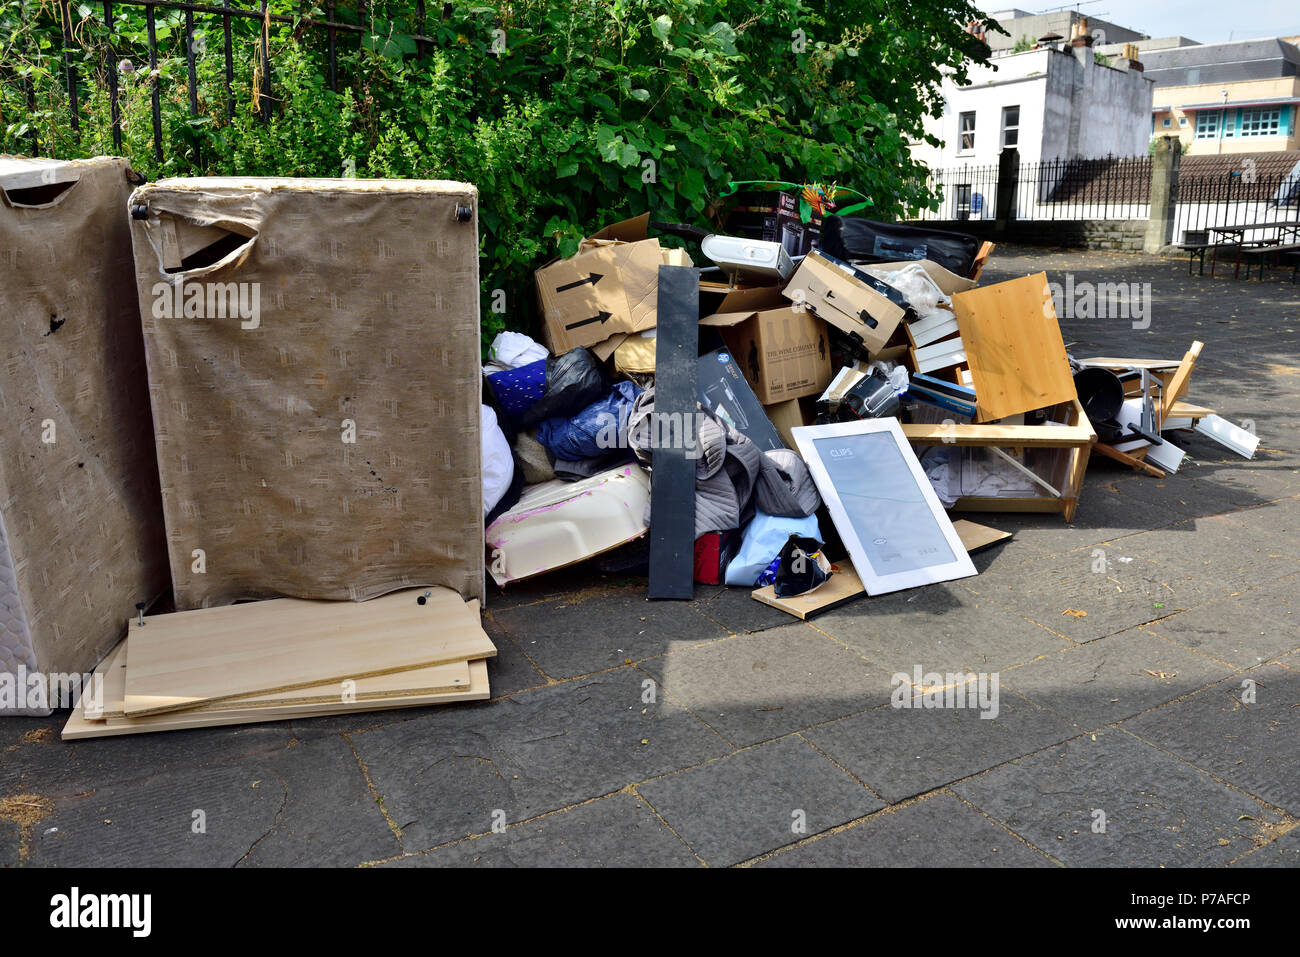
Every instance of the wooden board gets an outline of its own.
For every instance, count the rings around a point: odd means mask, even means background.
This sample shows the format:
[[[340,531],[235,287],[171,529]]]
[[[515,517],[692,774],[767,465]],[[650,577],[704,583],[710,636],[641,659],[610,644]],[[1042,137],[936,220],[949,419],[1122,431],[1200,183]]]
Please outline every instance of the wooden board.
[[[395,697],[437,694],[468,690],[471,686],[469,662],[461,661],[448,664],[358,679],[350,690],[356,701],[365,702]],[[190,711],[228,710],[278,706],[303,706],[316,703],[341,701],[344,692],[340,681],[295,690],[234,698],[185,710]],[[87,721],[127,717],[124,706],[126,676],[129,660],[128,639],[124,639],[94,672],[103,679],[102,706],[99,710],[86,710]]]
[[[972,264],[972,268],[969,277],[972,280],[978,280],[989,258],[996,247],[995,244],[989,241],[982,242],[982,244]]]
[[[953,525],[968,553],[972,554],[1013,537],[1013,533],[996,529],[964,519],[953,520]]]
[[[430,589],[405,590],[360,603],[280,599],[146,617],[143,628],[133,618],[129,627],[130,651],[126,677],[125,714],[132,716],[161,713],[237,698],[494,656],[495,648],[459,595],[447,588],[434,588],[426,604],[417,604],[417,596]]]
[[[315,717],[324,715],[357,713],[485,700],[491,697],[486,659],[469,661],[470,687],[466,690],[420,695],[392,697],[347,703],[338,700],[298,706],[284,705],[259,708],[237,708],[229,710],[191,710],[131,718],[112,718],[99,721],[87,721],[80,704],[74,709],[60,737],[70,740],[254,723]]]
[[[654,517],[649,533],[649,598],[690,600],[693,596],[696,465],[682,441],[668,441],[668,447],[654,447],[651,492],[651,512]],[[656,373],[654,415],[662,422],[683,422],[695,413],[699,399],[698,388],[699,286],[696,270],[686,267],[660,266],[658,284],[658,322],[656,340]],[[654,433],[662,436],[668,428],[654,429]]]
[[[772,584],[753,590],[751,595],[754,599],[792,615],[802,620],[806,620],[849,602],[867,593],[850,560],[833,563],[834,574],[822,587],[813,592],[787,598],[777,598]],[[1012,533],[1002,531],[960,518],[952,523],[968,553],[972,554],[1012,537]]]
[[[1045,273],[1037,274],[956,294],[953,303],[977,397],[977,421],[986,422],[1072,400],[1076,393]]]
[[[1171,379],[1162,391],[1160,414],[1161,420],[1169,417],[1174,405],[1187,390],[1189,380],[1203,346],[1202,341],[1194,341],[1177,368]]]
[[[1217,410],[1211,408],[1198,405],[1180,399],[1175,401],[1169,409],[1165,417],[1174,419],[1187,418],[1195,420],[1211,415],[1217,414]]]

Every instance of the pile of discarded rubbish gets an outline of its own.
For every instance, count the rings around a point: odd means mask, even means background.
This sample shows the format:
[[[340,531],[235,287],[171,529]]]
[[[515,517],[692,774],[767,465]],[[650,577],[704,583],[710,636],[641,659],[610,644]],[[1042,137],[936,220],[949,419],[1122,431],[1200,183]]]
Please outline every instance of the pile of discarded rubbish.
[[[493,342],[487,367],[484,441],[489,573],[500,586],[599,555],[606,567],[647,572],[651,598],[690,598],[694,582],[751,588],[755,598],[803,617],[856,597],[974,575],[969,550],[1009,536],[967,521],[951,522],[946,511],[1056,512],[1072,520],[1092,449],[1158,476],[1176,470],[1183,456],[1170,433],[1192,427],[1250,457],[1256,438],[1183,399],[1201,344],[1196,342],[1181,361],[1068,356],[1044,273],[983,287],[977,281],[993,247],[971,236],[839,215],[800,224],[790,194],[770,192],[744,196],[744,211],[764,214],[726,236],[640,218],[608,226],[580,244],[577,254],[536,271],[545,345],[508,331]],[[670,236],[697,242],[704,265],[695,269],[691,249],[668,246]]]
[[[1067,356],[1043,273],[983,287],[977,281],[993,247],[967,236],[848,216],[815,217],[780,189],[739,194],[724,234],[640,218],[606,227],[536,274],[542,342],[512,331],[480,343],[477,196],[472,185],[428,181],[181,179],[146,184],[120,159],[61,161],[0,158],[0,299],[7,370],[0,401],[15,419],[0,455],[0,713],[42,713],[76,705],[63,736],[79,738],[486,699],[493,646],[479,622],[487,574],[501,587],[580,561],[647,574],[649,598],[691,598],[695,582],[736,586],[800,618],[857,598],[976,574],[968,553],[1008,536],[947,511],[1053,511],[1071,521],[1092,449],[1154,475],[1179,467],[1176,431],[1194,428],[1249,458],[1257,440],[1185,398],[1200,342],[1179,361]]]

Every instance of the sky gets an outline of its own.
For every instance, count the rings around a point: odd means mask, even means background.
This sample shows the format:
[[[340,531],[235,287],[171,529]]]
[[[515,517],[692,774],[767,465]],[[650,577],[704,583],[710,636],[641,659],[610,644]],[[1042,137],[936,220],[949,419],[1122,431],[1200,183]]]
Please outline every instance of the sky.
[[[1155,37],[1182,36],[1204,43],[1210,43],[1266,37],[1300,35],[1300,4],[1293,0],[1233,0],[1229,3],[1206,0],[1097,0],[1093,2],[1065,4],[1065,8],[1077,8],[1082,15],[1095,17]],[[1015,8],[1031,13],[1040,13],[1063,8],[1062,3],[1046,0],[998,4],[989,0],[976,0],[977,5],[989,13]]]

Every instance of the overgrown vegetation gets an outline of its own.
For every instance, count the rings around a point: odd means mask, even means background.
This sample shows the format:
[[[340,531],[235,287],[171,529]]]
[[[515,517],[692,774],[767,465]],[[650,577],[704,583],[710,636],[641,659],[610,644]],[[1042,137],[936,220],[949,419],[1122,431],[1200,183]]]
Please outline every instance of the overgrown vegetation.
[[[327,85],[326,32],[300,23],[270,25],[270,80],[259,70],[261,22],[236,18],[232,43],[234,115],[228,118],[221,19],[195,13],[198,114],[191,116],[181,11],[157,9],[158,67],[150,72],[143,10],[115,3],[114,60],[120,63],[122,151],[146,176],[216,174],[449,178],[473,182],[480,188],[485,330],[529,327],[532,308],[531,270],[548,257],[572,253],[581,237],[606,223],[649,210],[653,218],[707,224],[717,222],[729,181],[767,178],[852,186],[870,198],[882,218],[932,204],[906,143],[923,137],[922,118],[941,109],[938,84],[945,70],[963,81],[970,63],[986,61],[988,49],[961,28],[979,13],[968,0],[834,2],[693,0],[517,0],[493,5],[430,4],[424,58],[416,57],[414,4],[365,5],[367,35],[338,34],[338,92]],[[108,41],[101,4],[72,4],[81,137],[72,135],[57,4],[32,0],[0,0],[0,146],[7,152],[30,152],[33,134],[43,154],[64,157],[114,153],[108,97]],[[151,92],[160,91],[164,159],[154,161]],[[322,7],[277,0],[271,12],[325,20]],[[492,313],[490,289],[505,289],[506,315]],[[258,114],[258,89],[274,98],[269,122]],[[340,22],[357,23],[357,8],[338,6]]]

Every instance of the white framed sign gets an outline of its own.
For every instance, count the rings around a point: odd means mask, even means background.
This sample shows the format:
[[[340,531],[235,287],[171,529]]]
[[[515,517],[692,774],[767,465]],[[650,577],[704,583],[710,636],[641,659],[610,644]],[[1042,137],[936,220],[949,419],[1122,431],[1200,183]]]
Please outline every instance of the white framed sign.
[[[884,418],[795,428],[791,431],[869,596],[976,575],[975,568],[896,419]]]

